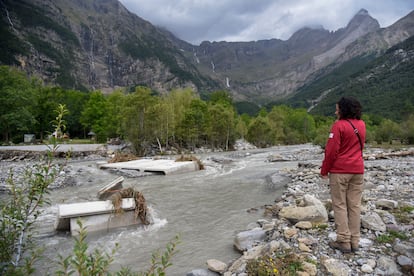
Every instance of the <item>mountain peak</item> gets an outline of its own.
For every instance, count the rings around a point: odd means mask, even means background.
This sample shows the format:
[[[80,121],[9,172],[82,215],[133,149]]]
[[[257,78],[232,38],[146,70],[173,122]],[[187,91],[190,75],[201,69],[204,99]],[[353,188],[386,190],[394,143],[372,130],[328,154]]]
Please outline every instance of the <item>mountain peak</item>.
[[[356,16],[360,15],[369,16],[369,14],[367,10],[365,9],[360,9],[356,15]]]
[[[362,35],[366,33],[378,30],[381,27],[376,19],[371,17],[366,9],[360,9],[349,22],[345,29],[346,33],[354,32],[358,30],[359,35]]]
[[[380,28],[380,26],[377,20],[371,17],[367,10],[365,9],[361,9],[354,16],[350,21],[347,26],[346,29],[351,30],[355,29],[360,28],[366,29],[367,33],[369,31],[375,31],[375,30]]]

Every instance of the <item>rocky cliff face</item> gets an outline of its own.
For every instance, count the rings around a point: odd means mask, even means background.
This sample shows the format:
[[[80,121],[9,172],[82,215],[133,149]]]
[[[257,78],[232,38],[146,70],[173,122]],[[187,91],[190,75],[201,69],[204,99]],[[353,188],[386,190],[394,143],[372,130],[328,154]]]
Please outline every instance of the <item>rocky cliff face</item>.
[[[205,42],[195,49],[194,54],[195,60],[200,71],[208,74],[239,95],[241,99],[252,100],[263,103],[289,95],[306,82],[307,78],[313,73],[329,65],[346,52],[347,46],[369,33],[378,31],[380,27],[377,21],[370,16],[366,10],[361,10],[349,23],[346,27],[335,32],[330,32],[322,28],[317,29],[303,28],[292,35],[288,41],[274,40],[240,43],[228,43],[224,42],[214,43]]]
[[[381,53],[395,45],[401,42],[414,35],[414,11],[413,11],[390,26],[373,32],[370,32],[356,40],[352,43],[347,46],[345,51],[341,55],[336,62],[339,64],[353,57],[357,56],[361,56],[374,53]]]
[[[167,31],[155,27],[148,22],[131,13],[116,0],[2,0],[2,17],[0,27],[3,43],[0,43],[0,64],[14,64],[52,84],[57,84],[65,88],[88,89],[99,89],[103,91],[111,91],[119,87],[131,88],[137,85],[146,85],[161,93],[167,92],[174,88],[189,87],[201,92],[223,89],[230,90],[236,101],[249,101],[262,104],[291,95],[300,87],[352,58],[369,54],[376,55],[414,34],[414,12],[408,15],[386,29],[380,29],[378,22],[370,16],[366,10],[362,10],[354,16],[347,26],[334,32],[330,32],[322,28],[304,28],[293,34],[291,38],[285,41],[274,39],[249,42],[204,42],[198,46],[192,45],[178,39]]]
[[[38,0],[30,1],[22,0],[18,1],[4,0],[3,5],[4,19],[1,23],[8,36],[21,43],[22,47],[17,47],[16,64],[28,72],[39,76],[48,83],[57,84],[69,88],[101,89],[110,91],[118,87],[133,87],[137,85],[146,85],[160,92],[164,92],[179,87],[191,87],[197,91],[198,87],[210,86],[209,81],[198,73],[196,68],[192,66],[165,36],[162,32],[149,23],[136,16],[123,7],[121,3],[115,0]]]
[[[377,20],[373,19],[366,10],[361,10],[349,23],[345,29],[342,29],[333,34],[332,41],[330,45],[329,49],[318,55],[313,58],[316,69],[319,69],[331,63],[337,59],[341,55],[346,52],[346,47],[355,41],[369,33],[375,32],[381,28]]]

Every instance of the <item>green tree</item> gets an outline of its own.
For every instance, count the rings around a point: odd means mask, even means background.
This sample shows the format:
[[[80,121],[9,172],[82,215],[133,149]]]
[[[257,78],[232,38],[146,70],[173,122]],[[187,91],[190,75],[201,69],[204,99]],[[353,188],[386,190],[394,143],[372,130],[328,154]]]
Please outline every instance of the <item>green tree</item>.
[[[411,114],[406,120],[401,123],[402,134],[402,138],[409,144],[414,144],[414,114]]]
[[[394,139],[401,139],[402,133],[400,126],[396,123],[389,119],[384,119],[381,123],[376,130],[375,136],[375,140],[380,144],[383,142],[392,143],[393,138]]]
[[[379,124],[378,118],[380,117],[376,116],[372,116],[371,114],[364,114],[362,115],[362,119],[365,123],[366,127],[366,143],[370,143],[371,141],[375,141],[375,134]]]
[[[174,124],[174,115],[172,112],[172,107],[170,103],[163,97],[157,101],[153,108],[156,115],[157,122],[153,122],[154,128],[153,130],[160,152],[162,152],[169,147],[170,141],[170,136],[172,136],[172,133],[175,133],[175,129],[173,128]]]
[[[247,125],[245,126],[248,126],[252,120],[252,117],[249,115],[245,113],[243,114],[242,114],[239,116],[242,121]]]
[[[233,101],[231,95],[227,92],[223,90],[219,90],[212,93],[209,98],[209,102],[213,104],[221,104],[228,107],[233,106]]]
[[[56,102],[61,103],[65,105],[69,112],[65,117],[67,124],[67,131],[70,135],[70,137],[86,138],[86,131],[84,126],[82,125],[81,120],[82,112],[90,94],[81,91],[75,90],[64,90],[58,87],[53,87],[52,90],[56,97],[57,97]]]
[[[270,134],[273,138],[272,144],[274,145],[275,144],[284,143],[285,139],[286,139],[285,132],[285,123],[287,115],[288,115],[289,109],[287,106],[276,106],[272,108],[272,109],[267,115],[271,130],[272,133]]]
[[[228,106],[220,103],[214,104],[209,103],[208,107],[209,121],[209,126],[207,132],[208,138],[213,148],[214,147],[223,148],[227,151],[234,144],[235,138],[235,120],[236,114],[233,106]]]
[[[180,135],[180,128],[184,119],[186,110],[190,107],[192,101],[198,98],[194,92],[190,89],[185,89],[183,90],[175,90],[171,91],[168,95],[163,98],[163,100],[166,104],[166,107],[164,111],[166,116],[168,113],[168,115],[164,122],[167,122],[168,128],[168,139],[166,145],[182,146],[181,142],[182,142]]]
[[[117,90],[110,94],[107,98],[107,112],[104,117],[106,124],[106,136],[113,138],[119,137],[123,138],[122,123],[122,111],[124,100],[125,95],[121,91]]]
[[[146,109],[145,122],[145,138],[147,146],[158,144],[159,149],[162,153],[161,137],[163,137],[165,128],[164,121],[165,117],[163,113],[164,112],[163,108],[164,106],[163,102],[160,97],[156,96],[151,96],[150,100],[148,103],[148,108]]]
[[[184,112],[184,117],[179,127],[182,139],[186,145],[193,149],[205,143],[206,134],[208,121],[208,110],[207,103],[199,99],[193,99],[190,105]]]
[[[226,150],[233,146],[236,138],[236,130],[235,132],[237,114],[236,110],[233,104],[232,98],[228,92],[223,90],[219,90],[212,93],[208,103],[208,107],[209,125],[207,129],[207,135],[211,145],[214,147],[224,148]]]
[[[106,141],[107,135],[107,120],[106,116],[108,112],[108,103],[106,99],[103,94],[99,91],[95,91],[91,93],[89,98],[85,105],[80,118],[81,123],[88,131],[92,131],[96,134],[96,138],[98,142],[102,142]]]
[[[258,116],[265,117],[268,115],[268,112],[266,108],[264,107],[263,107],[259,110],[258,115]]]
[[[144,87],[136,87],[135,92],[125,96],[124,101],[122,115],[123,113],[123,122],[122,124],[124,133],[133,146],[136,153],[141,156],[145,155],[149,146],[155,139],[153,135],[153,129],[150,128],[151,122],[155,115],[154,112],[155,111],[154,107],[156,103],[156,99],[151,94],[151,89]]]
[[[272,131],[270,123],[268,118],[266,117],[259,116],[254,119],[251,122],[248,128],[247,137],[246,136],[247,140],[248,141],[258,147],[262,148],[273,144],[274,139],[272,136]]]
[[[42,86],[41,84],[35,86],[35,99],[36,97],[35,105],[32,110],[32,114],[36,119],[36,134],[42,141],[47,134],[51,134],[50,123],[53,119],[54,115],[54,111],[58,106],[60,104],[64,104],[69,113],[65,115],[66,121],[66,133],[73,137],[86,137],[83,126],[80,122],[80,119],[83,108],[87,98],[87,94],[76,90],[65,90],[59,87]]]
[[[239,116],[236,118],[235,129],[235,133],[237,138],[245,139],[246,135],[247,135],[248,129],[246,122],[243,120],[241,116]]]
[[[54,90],[50,87],[44,87],[39,85],[36,90],[35,97],[36,95],[36,105],[32,112],[36,119],[36,131],[39,137],[42,142],[46,134],[52,134],[52,129],[50,128],[50,124],[54,118],[55,115],[53,111],[57,108],[58,104],[56,100],[56,94]]]
[[[23,141],[23,134],[29,131],[34,131],[33,127],[36,123],[35,118],[32,113],[32,109],[36,101],[34,95],[34,84],[29,81],[23,73],[11,67],[5,66],[0,66],[0,129],[4,141],[8,142],[12,140],[19,141]]]
[[[285,143],[290,144],[305,143],[311,141],[315,134],[315,123],[313,117],[307,113],[305,109],[290,109],[286,117],[285,126],[285,131],[286,137]]]
[[[319,115],[315,115],[314,117],[316,130],[315,131],[315,136],[312,141],[314,145],[318,145],[324,148],[328,139],[330,130],[332,125],[334,122],[334,118],[332,117],[328,117]]]

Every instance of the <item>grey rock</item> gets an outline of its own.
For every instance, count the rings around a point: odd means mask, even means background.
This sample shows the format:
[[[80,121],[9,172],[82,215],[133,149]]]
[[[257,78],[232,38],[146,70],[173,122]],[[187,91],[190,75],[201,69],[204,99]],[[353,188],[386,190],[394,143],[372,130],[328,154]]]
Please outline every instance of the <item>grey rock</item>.
[[[259,241],[263,241],[266,236],[266,232],[262,229],[260,228],[256,228],[251,230],[241,232],[236,235],[234,243],[235,247],[240,251],[244,251],[249,249],[255,246]]]
[[[186,276],[216,276],[221,274],[214,272],[213,272],[207,269],[196,269],[187,273]]]
[[[402,255],[401,255],[397,257],[397,263],[403,267],[408,266],[413,266],[413,260],[412,260],[406,256]]]
[[[397,265],[394,260],[390,258],[385,256],[381,256],[378,260],[377,263],[377,267],[375,270],[376,275],[393,276],[397,276],[402,275],[397,266]]]
[[[378,209],[392,210],[393,209],[398,208],[398,202],[394,200],[386,199],[379,199],[375,204]]]
[[[361,216],[361,223],[362,227],[372,230],[377,231],[385,232],[386,230],[386,226],[385,224],[379,215],[375,212],[371,211],[372,212],[367,212],[367,213]]]

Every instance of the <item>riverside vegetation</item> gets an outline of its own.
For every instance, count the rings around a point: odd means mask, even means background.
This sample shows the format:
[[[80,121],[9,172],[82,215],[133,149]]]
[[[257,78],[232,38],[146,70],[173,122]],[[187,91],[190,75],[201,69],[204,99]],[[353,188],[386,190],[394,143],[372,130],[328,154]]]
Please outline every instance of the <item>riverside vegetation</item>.
[[[98,91],[87,93],[53,87],[44,87],[39,81],[26,79],[22,73],[5,66],[0,66],[0,98],[4,106],[0,115],[0,128],[5,143],[20,142],[24,133],[31,132],[42,140],[48,135],[48,123],[54,119],[53,131],[58,139],[63,139],[65,132],[73,136],[84,136],[87,131],[93,131],[100,142],[116,136],[131,142],[136,155],[144,155],[156,153],[180,152],[206,146],[226,150],[231,149],[237,138],[244,137],[255,146],[264,147],[279,144],[293,144],[311,142],[321,145],[325,142],[333,118],[309,115],[304,109],[293,109],[286,106],[276,106],[269,110],[262,109],[255,118],[245,114],[238,115],[228,94],[224,91],[214,92],[208,100],[202,100],[191,90],[172,91],[169,95],[159,95],[144,87],[136,87],[132,93],[117,91],[108,96]],[[7,275],[26,275],[34,272],[33,264],[41,254],[41,250],[34,245],[31,233],[34,221],[39,214],[38,208],[47,203],[47,188],[59,172],[61,165],[54,163],[53,153],[58,145],[58,140],[52,139],[53,145],[44,162],[28,169],[25,181],[16,183],[11,172],[8,182],[12,192],[11,201],[1,202],[1,273]],[[406,143],[414,143],[414,115],[410,114],[398,123],[376,115],[364,115],[368,131],[367,142],[390,143],[396,141]],[[84,238],[79,238],[76,242],[73,256],[61,259],[61,275],[71,274],[75,270],[81,275],[85,273],[110,274],[108,268],[113,255],[97,251],[89,256]],[[281,255],[258,256],[246,266],[253,275],[268,275],[286,273],[298,273],[302,268],[302,263],[293,255],[286,251]],[[166,253],[153,255],[151,269],[142,275],[164,275],[176,248],[178,238],[167,245]],[[404,239],[400,231],[381,233],[378,239],[387,242]],[[412,205],[403,206],[397,218],[407,216],[411,222]],[[116,275],[140,274],[125,268]],[[318,225],[316,230],[330,229],[328,225]],[[280,229],[272,233],[285,232]],[[316,261],[311,257],[310,263]]]
[[[162,95],[143,86],[138,86],[130,91],[120,89],[108,95],[98,91],[83,92],[75,90],[66,90],[59,87],[44,86],[38,79],[28,79],[24,73],[7,66],[0,66],[0,100],[2,104],[0,111],[0,130],[3,144],[19,143],[23,141],[24,134],[34,134],[39,143],[48,138],[50,123],[56,115],[52,112],[61,104],[65,105],[68,111],[65,132],[56,134],[67,142],[71,139],[82,138],[89,138],[88,134],[93,134],[97,142],[105,142],[109,139],[116,138],[132,143],[135,154],[141,156],[157,153],[161,154],[170,152],[179,153],[202,147],[227,150],[232,149],[236,140],[242,138],[258,147],[265,147],[282,144],[314,143],[320,145],[325,145],[326,137],[334,118],[320,115],[311,115],[303,108],[294,109],[286,105],[269,106],[267,109],[263,108],[256,114],[239,114],[232,99],[226,91],[213,91],[207,99],[203,99],[190,89],[174,90]],[[379,112],[372,114],[364,114],[363,118],[367,126],[367,143],[389,143],[398,142],[414,144],[414,113],[404,110],[394,110],[393,118],[398,118],[393,121]]]

